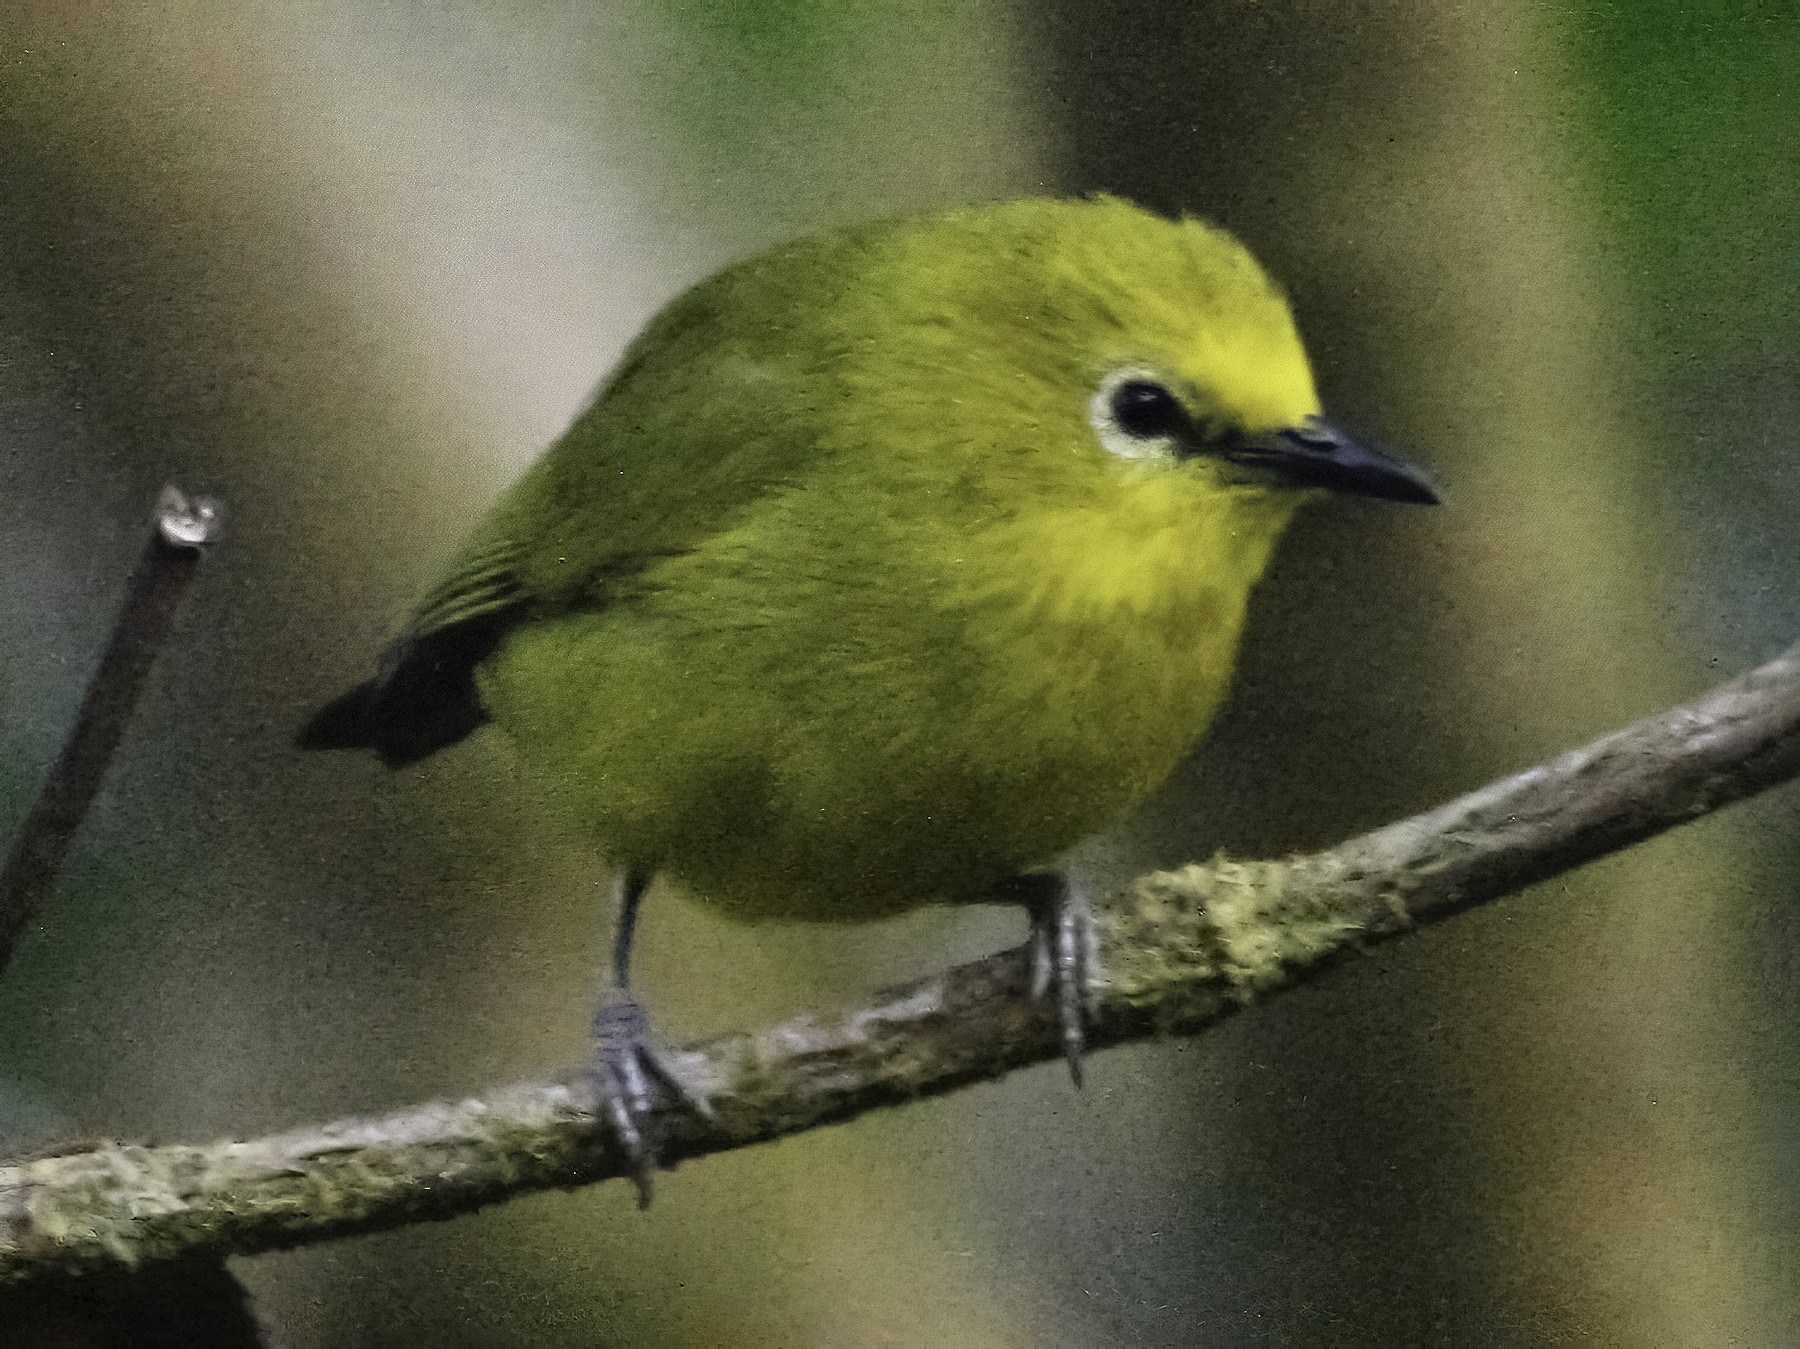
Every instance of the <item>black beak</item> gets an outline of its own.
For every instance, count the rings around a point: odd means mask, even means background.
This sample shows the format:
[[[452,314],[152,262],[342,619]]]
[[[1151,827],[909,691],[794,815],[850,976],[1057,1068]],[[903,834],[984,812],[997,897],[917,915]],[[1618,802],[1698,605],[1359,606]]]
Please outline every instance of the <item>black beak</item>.
[[[1420,469],[1361,444],[1317,416],[1298,426],[1261,436],[1244,438],[1222,452],[1229,461],[1263,470],[1296,487],[1312,487],[1404,503],[1437,504],[1440,497]]]

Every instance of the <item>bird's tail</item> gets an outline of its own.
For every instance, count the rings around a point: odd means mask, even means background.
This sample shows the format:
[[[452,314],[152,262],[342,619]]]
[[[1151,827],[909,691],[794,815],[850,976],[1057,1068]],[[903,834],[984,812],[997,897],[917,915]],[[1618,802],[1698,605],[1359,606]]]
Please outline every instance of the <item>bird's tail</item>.
[[[319,708],[295,736],[295,744],[301,749],[310,751],[375,748],[379,740],[374,709],[379,701],[379,680],[370,680],[356,686]]]
[[[475,671],[518,616],[509,609],[484,614],[404,639],[389,651],[378,674],[321,707],[298,732],[295,743],[305,750],[374,749],[390,767],[412,763],[461,740],[489,720],[476,689]]]

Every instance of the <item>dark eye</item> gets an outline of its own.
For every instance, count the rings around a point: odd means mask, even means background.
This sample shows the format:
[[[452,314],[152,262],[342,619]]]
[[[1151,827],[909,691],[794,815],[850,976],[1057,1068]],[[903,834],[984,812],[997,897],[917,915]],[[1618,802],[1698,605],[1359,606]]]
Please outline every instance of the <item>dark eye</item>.
[[[1186,421],[1186,414],[1173,394],[1162,385],[1148,380],[1127,380],[1113,391],[1110,408],[1112,418],[1119,429],[1128,435],[1140,439],[1155,439],[1171,436],[1182,429]]]

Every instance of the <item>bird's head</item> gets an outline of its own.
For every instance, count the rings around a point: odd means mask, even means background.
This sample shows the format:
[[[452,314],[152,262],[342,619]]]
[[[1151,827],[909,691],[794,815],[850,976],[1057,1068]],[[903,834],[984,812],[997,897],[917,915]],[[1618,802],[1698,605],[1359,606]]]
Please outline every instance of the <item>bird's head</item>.
[[[809,398],[806,414],[834,446],[833,471],[818,478],[820,510],[865,509],[871,533],[934,531],[946,542],[916,546],[960,558],[965,588],[1004,594],[1033,622],[1055,612],[1081,622],[1163,611],[1171,631],[1208,612],[1237,612],[1298,504],[1328,491],[1419,503],[1437,498],[1418,470],[1351,439],[1322,418],[1313,379],[1284,295],[1240,244],[1222,231],[1190,219],[1170,221],[1113,198],[1087,201],[1028,200],[959,210],[839,236],[831,255],[847,280],[816,313],[827,328],[820,394]]]
[[[1196,220],[1166,220],[1115,198],[1073,202],[1030,200],[952,212],[911,222],[882,241],[878,310],[871,310],[854,364],[859,407],[884,419],[891,440],[1013,480],[1027,476],[1047,490],[1106,491],[1104,483],[1163,480],[1162,491],[1219,494],[1283,514],[1319,490],[1406,502],[1435,503],[1436,493],[1420,471],[1347,435],[1322,417],[1313,379],[1285,297],[1236,239]]]

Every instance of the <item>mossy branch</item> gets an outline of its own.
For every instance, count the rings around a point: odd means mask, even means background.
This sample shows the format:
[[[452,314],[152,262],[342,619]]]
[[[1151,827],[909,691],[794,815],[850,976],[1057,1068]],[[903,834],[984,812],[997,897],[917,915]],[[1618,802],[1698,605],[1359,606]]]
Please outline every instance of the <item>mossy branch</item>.
[[[1091,1044],[1096,1048],[1159,1034],[1195,1032],[1353,950],[1491,901],[1800,774],[1800,645],[1771,663],[1682,706],[1428,812],[1316,854],[1279,862],[1214,862],[1138,878],[1097,910]],[[199,1147],[114,1144],[0,1167],[0,1282],[134,1266],[198,1254],[252,1253],[463,1213],[529,1191],[626,1175],[627,1159],[585,1111],[585,1087],[539,1083],[500,1090],[486,1099],[433,1104],[252,1140]],[[715,1104],[710,1121],[669,1106],[655,1117],[667,1163],[754,1144],[1061,1056],[1054,1010],[1028,998],[1029,955],[1020,947],[893,991],[865,1009],[804,1016],[759,1033],[724,1035],[674,1055],[679,1070]]]

